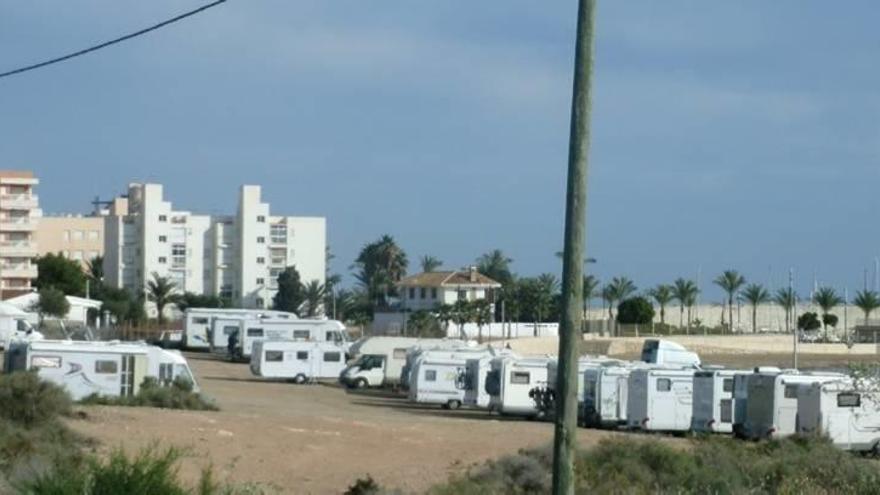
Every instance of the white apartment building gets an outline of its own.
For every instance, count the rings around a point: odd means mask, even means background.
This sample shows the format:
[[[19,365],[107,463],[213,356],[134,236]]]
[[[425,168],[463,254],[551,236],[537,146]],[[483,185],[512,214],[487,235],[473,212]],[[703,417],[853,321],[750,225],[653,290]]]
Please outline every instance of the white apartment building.
[[[37,246],[33,236],[42,213],[39,207],[38,198],[33,191],[39,182],[30,171],[0,171],[0,299],[17,296],[31,291],[32,283],[37,276],[37,266],[31,261],[37,254]]]
[[[174,210],[171,202],[164,200],[162,184],[130,184],[127,195],[117,198],[110,204],[105,220],[104,270],[106,283],[138,292],[143,291],[154,273],[173,279],[181,292],[216,295],[231,299],[236,305],[249,308],[269,307],[277,289],[277,277],[287,266],[295,266],[304,284],[313,280],[325,283],[326,219],[321,217],[272,216],[269,203],[262,202],[260,186],[246,185],[241,187],[237,213],[231,216],[196,215],[190,212]]]

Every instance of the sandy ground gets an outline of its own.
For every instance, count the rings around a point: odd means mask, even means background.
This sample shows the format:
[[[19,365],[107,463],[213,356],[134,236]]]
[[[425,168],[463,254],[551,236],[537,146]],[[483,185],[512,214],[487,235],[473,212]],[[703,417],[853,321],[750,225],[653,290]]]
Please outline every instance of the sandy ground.
[[[357,478],[369,474],[382,484],[418,492],[477,462],[515,452],[520,448],[549,445],[553,427],[548,423],[506,419],[480,411],[450,411],[416,406],[386,393],[349,393],[335,386],[270,383],[253,379],[246,365],[225,363],[198,354],[188,356],[204,392],[218,401],[221,412],[172,411],[143,408],[84,407],[87,417],[69,422],[75,430],[99,441],[101,451],[121,446],[127,450],[143,448],[158,441],[161,446],[173,445],[189,449],[190,455],[182,463],[182,476],[194,481],[203,467],[212,464],[219,479],[266,484],[284,493],[340,493]],[[583,430],[580,439],[586,446],[618,433]]]

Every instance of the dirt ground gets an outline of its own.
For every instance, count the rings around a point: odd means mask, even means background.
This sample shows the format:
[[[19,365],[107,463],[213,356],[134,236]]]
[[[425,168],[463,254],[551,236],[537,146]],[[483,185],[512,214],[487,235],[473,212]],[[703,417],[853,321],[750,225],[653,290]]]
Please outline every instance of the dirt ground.
[[[170,411],[145,408],[83,407],[87,417],[69,422],[76,431],[98,440],[101,451],[121,446],[129,451],[157,443],[161,446],[172,445],[189,449],[190,455],[183,461],[181,474],[194,481],[202,468],[211,464],[220,480],[261,483],[284,493],[340,493],[358,478],[369,474],[382,484],[410,492],[421,491],[472,464],[529,447],[549,445],[552,439],[552,424],[503,418],[483,411],[451,411],[417,406],[386,393],[351,393],[332,385],[297,385],[259,381],[251,376],[247,366],[214,360],[204,355],[188,354],[189,361],[205,394],[217,400],[221,412]],[[620,433],[584,430],[580,438],[585,446]]]

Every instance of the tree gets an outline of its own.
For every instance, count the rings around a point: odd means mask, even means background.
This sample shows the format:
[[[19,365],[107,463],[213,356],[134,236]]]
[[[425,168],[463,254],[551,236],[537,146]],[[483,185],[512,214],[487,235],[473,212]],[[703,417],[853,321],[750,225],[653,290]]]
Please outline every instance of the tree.
[[[510,283],[513,277],[510,269],[510,265],[513,260],[509,258],[498,248],[477,258],[477,268],[478,272],[504,285]]]
[[[47,254],[34,260],[37,266],[38,275],[34,285],[40,289],[53,287],[61,291],[66,295],[83,297],[85,293],[86,277],[79,262],[65,258],[62,254]]]
[[[797,320],[797,326],[799,330],[806,331],[812,331],[817,329],[821,327],[821,323],[818,316],[815,312],[807,312],[800,316]]]
[[[396,284],[406,273],[408,262],[406,254],[396,243],[391,235],[383,235],[380,239],[363,247],[352,267],[358,269],[354,276],[365,290],[376,307],[387,307],[389,297],[396,295]]]
[[[104,259],[103,255],[99,255],[94,257],[86,263],[86,273],[89,279],[91,279],[93,283],[101,283],[104,277],[103,260]]]
[[[543,281],[539,278],[526,278],[521,280],[518,286],[518,295],[519,303],[524,317],[536,323],[544,322],[551,311],[552,307],[554,294],[552,285],[550,280],[546,278]]]
[[[623,324],[638,324],[645,325],[650,324],[653,320],[655,313],[653,306],[647,299],[641,296],[635,296],[623,300],[618,307],[617,322]]]
[[[740,289],[746,282],[745,278],[735,270],[726,270],[712,282],[720,287],[727,295],[728,317],[729,332],[733,332],[733,304],[735,296]]]
[[[751,284],[744,288],[741,294],[742,298],[752,307],[752,329],[753,333],[757,333],[757,309],[759,305],[769,302],[771,299],[769,292],[760,284]]]
[[[785,311],[786,332],[791,331],[791,321],[793,317],[793,311],[797,303],[798,298],[796,293],[793,289],[785,287],[787,288],[781,288],[777,290],[773,297],[773,302],[782,307]]]
[[[61,290],[51,287],[39,289],[39,298],[37,304],[37,309],[41,319],[46,315],[59,319],[63,319],[68,313],[70,309],[70,305],[66,298],[65,294]]]
[[[428,255],[424,255],[420,260],[421,268],[423,272],[434,272],[443,265],[442,261],[435,257]]]
[[[822,322],[825,327],[830,326],[835,329],[839,321],[838,317],[834,313],[822,314]],[[827,342],[827,330],[826,332],[825,338]]]
[[[855,298],[853,301],[854,305],[860,308],[865,313],[865,325],[869,325],[869,318],[871,313],[880,307],[880,296],[877,292],[868,290],[862,290],[857,293]]]
[[[427,310],[418,310],[409,314],[407,323],[407,327],[409,335],[424,338],[440,338],[444,336],[437,317]]]
[[[626,277],[614,277],[606,286],[603,290],[603,298],[609,303],[609,319],[614,320],[612,309],[615,303],[622,301],[637,291],[637,287],[631,280]]]
[[[680,328],[684,327],[684,313],[685,307],[688,307],[688,334],[690,325],[690,309],[695,303],[699,291],[694,281],[679,278],[674,281],[672,288],[674,299],[678,301],[680,306]]]
[[[452,306],[452,319],[458,327],[460,336],[466,339],[465,326],[466,324],[474,320],[473,306],[465,299],[458,299]]]
[[[273,308],[276,310],[294,313],[298,313],[305,300],[305,296],[299,273],[294,266],[288,266],[285,270],[280,273],[277,280],[278,284],[278,290],[273,298]]]
[[[313,280],[306,284],[302,287],[302,291],[304,302],[304,308],[305,316],[310,318],[318,316],[321,312],[326,290],[324,285],[317,280]]]
[[[482,344],[483,338],[482,330],[484,326],[489,325],[492,321],[492,312],[490,303],[485,299],[479,299],[472,302],[473,321],[478,325],[478,342]]]
[[[186,292],[179,296],[175,302],[175,303],[180,311],[185,311],[189,308],[221,308],[225,306],[223,301],[219,296],[213,295],[203,295],[190,292]]]
[[[164,309],[168,304],[172,304],[177,301],[179,296],[175,293],[177,289],[177,285],[170,278],[162,276],[155,272],[152,275],[153,279],[147,282],[147,298],[156,305],[158,316],[158,321],[160,324],[164,323]]]
[[[450,323],[454,318],[454,307],[449,304],[442,304],[436,307],[437,318],[443,325],[444,337],[448,336],[448,328]]]
[[[648,295],[656,302],[660,309],[660,321],[661,325],[665,325],[665,307],[674,299],[675,295],[673,287],[665,284],[661,284],[656,287],[649,290]]]
[[[820,307],[822,316],[824,338],[826,342],[828,339],[827,329],[828,325],[824,323],[832,310],[837,306],[843,303],[843,299],[839,296],[833,288],[829,287],[820,287],[814,294],[813,299],[816,304]]]

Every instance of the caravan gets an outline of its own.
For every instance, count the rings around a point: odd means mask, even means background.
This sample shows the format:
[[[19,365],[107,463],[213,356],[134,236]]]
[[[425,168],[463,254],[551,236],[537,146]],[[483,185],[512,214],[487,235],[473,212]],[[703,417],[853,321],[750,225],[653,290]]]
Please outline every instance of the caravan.
[[[584,425],[590,427],[613,428],[625,425],[627,421],[628,385],[630,374],[634,369],[647,368],[645,363],[630,363],[609,361],[597,366],[587,368],[584,373],[583,414]]]
[[[233,359],[242,360],[249,360],[254,343],[263,340],[282,340],[332,342],[348,348],[349,338],[344,326],[336,320],[256,318],[243,317],[225,318],[214,318],[211,334],[212,352],[229,356],[231,350]],[[233,348],[229,349],[232,342]]]
[[[820,434],[829,437],[835,446],[848,450],[877,453],[880,448],[880,405],[875,393],[866,393],[857,389],[848,381],[834,381],[823,383],[816,383],[800,386],[798,392],[798,401],[797,432],[801,434]]]
[[[468,406],[483,409],[488,409],[491,401],[491,396],[487,390],[487,379],[491,370],[493,360],[497,357],[509,357],[518,360],[518,356],[508,349],[501,349],[499,350],[493,350],[493,354],[489,354],[476,358],[469,358],[466,362],[466,375],[467,385],[465,389],[464,400],[464,404]]]
[[[716,433],[732,433],[735,420],[735,409],[734,398],[735,380],[738,375],[747,376],[743,371],[737,370],[716,369],[697,371],[694,376],[692,429],[697,432]]]
[[[638,428],[648,431],[689,431],[692,421],[692,413],[694,370],[675,368],[651,368],[633,370],[628,381],[627,414],[627,423],[630,428]]]
[[[530,392],[534,387],[547,387],[547,365],[549,361],[556,358],[544,357],[528,357],[500,356],[493,359],[490,364],[490,370],[486,377],[484,389],[490,396],[489,408],[505,415],[514,415],[532,417],[539,416],[540,412],[531,396]]]
[[[344,348],[335,343],[326,342],[276,340],[264,340],[254,343],[251,356],[250,367],[251,371],[254,375],[266,378],[291,380],[295,383],[300,384],[307,382],[312,382],[322,379],[336,379],[346,365],[346,356]]]
[[[138,343],[67,341],[43,341],[14,343],[7,353],[4,369],[7,373],[22,370],[35,369],[41,378],[64,387],[76,401],[93,394],[108,396],[128,396],[137,394],[144,379],[151,377],[166,385],[179,378],[191,382],[194,390],[198,392],[198,387],[185,358],[178,352]]]
[[[465,403],[466,393],[476,385],[468,375],[467,368],[468,359],[478,359],[496,355],[495,350],[484,348],[464,348],[452,350],[427,350],[420,353],[413,364],[410,376],[409,392],[408,396],[411,401],[419,403],[437,404],[449,409],[456,409]]]
[[[411,378],[410,372],[417,359],[425,352],[430,351],[453,351],[461,349],[465,350],[470,349],[478,349],[476,342],[470,342],[454,339],[420,339],[411,347],[407,351],[404,364],[401,370],[400,383],[402,389],[408,390],[410,386]],[[485,349],[485,347],[480,347],[480,349]]]
[[[783,373],[769,372],[756,373],[748,376],[746,414],[739,434],[751,439],[764,438],[780,438],[796,433],[796,419],[798,411],[798,389],[800,385],[834,381],[849,380],[845,375],[837,373],[801,373],[788,371]]]
[[[195,350],[209,350],[212,346],[209,336],[214,318],[230,318],[243,317],[260,318],[269,317],[279,319],[297,318],[296,314],[287,312],[271,310],[257,309],[227,308],[189,308],[185,311],[183,337],[183,344],[186,349]]]

